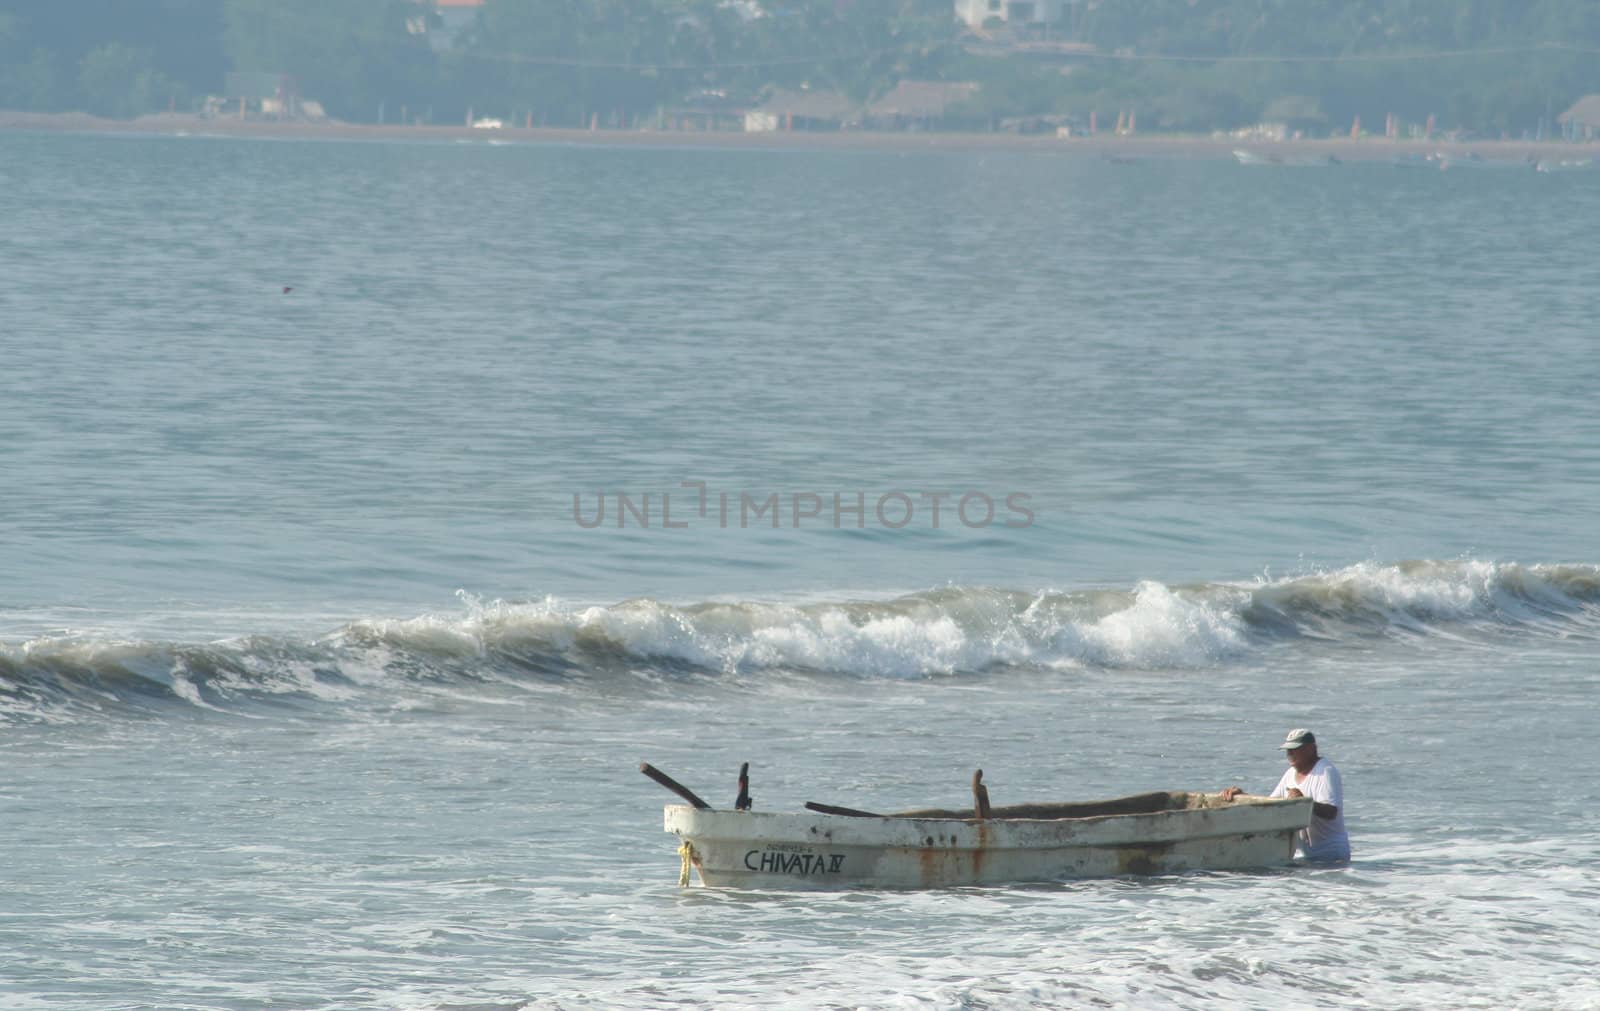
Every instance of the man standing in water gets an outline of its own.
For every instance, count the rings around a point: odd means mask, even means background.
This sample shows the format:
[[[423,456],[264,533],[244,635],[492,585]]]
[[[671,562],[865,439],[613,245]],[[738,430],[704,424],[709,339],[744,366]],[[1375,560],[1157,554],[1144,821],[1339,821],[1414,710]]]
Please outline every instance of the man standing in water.
[[[1329,761],[1319,756],[1315,738],[1311,731],[1299,728],[1290,731],[1280,747],[1285,751],[1290,765],[1270,795],[1275,798],[1310,797],[1313,801],[1311,823],[1297,835],[1299,855],[1308,861],[1329,862],[1350,860],[1350,845],[1344,822],[1342,784],[1339,772]],[[1237,786],[1229,786],[1222,791],[1223,800],[1231,800],[1244,792]]]

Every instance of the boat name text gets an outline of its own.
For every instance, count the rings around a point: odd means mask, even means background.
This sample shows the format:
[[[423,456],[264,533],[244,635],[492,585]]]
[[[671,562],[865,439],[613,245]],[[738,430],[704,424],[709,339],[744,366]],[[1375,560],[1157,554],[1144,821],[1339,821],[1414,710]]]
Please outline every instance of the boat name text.
[[[801,876],[840,873],[846,854],[785,853],[780,851],[751,849],[745,854],[744,863],[748,870]]]

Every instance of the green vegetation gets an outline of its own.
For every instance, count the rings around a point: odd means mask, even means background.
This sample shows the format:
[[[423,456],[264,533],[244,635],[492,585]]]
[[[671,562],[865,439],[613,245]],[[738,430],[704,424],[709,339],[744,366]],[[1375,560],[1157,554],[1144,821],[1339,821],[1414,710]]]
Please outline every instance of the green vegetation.
[[[1083,12],[1073,34],[1104,52],[1222,58],[1219,62],[1147,62],[1097,67],[1075,94],[1057,93],[1057,100],[1070,109],[1110,103],[1140,108],[1141,122],[1166,129],[1197,129],[1257,122],[1290,113],[1303,129],[1322,123],[1345,130],[1360,115],[1369,127],[1391,113],[1416,124],[1434,115],[1440,124],[1498,135],[1536,129],[1584,94],[1600,91],[1600,4],[1553,0],[1194,0],[1106,0],[1074,8]],[[1267,62],[1248,59],[1262,56],[1287,58]]]
[[[837,90],[864,101],[903,79],[975,80],[985,85],[963,115],[993,122],[1016,116],[1114,117],[1119,110],[1136,111],[1141,130],[1210,130],[1273,120],[1313,133],[1348,130],[1355,117],[1380,130],[1386,116],[1497,135],[1550,130],[1552,117],[1581,95],[1600,91],[1600,3],[1565,0],[1078,0],[1042,38],[1091,44],[1097,56],[1006,53],[1003,45],[969,48],[946,0],[490,0],[456,33],[427,5],[405,0],[0,0],[0,108],[48,111],[80,109],[115,117],[197,107],[204,95],[222,93],[227,70],[282,72],[341,120],[461,122],[468,112],[555,125],[638,122],[684,104],[749,104],[768,86]]]

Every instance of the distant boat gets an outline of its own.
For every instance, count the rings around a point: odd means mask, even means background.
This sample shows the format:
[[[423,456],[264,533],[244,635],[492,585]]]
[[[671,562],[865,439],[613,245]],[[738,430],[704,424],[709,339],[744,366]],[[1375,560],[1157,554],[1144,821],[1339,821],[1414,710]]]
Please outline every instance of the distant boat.
[[[1213,870],[1243,870],[1286,866],[1292,862],[1296,833],[1310,824],[1311,800],[1241,796],[1229,802],[1216,792],[1157,792],[1091,803],[1028,804],[988,809],[986,792],[972,810],[914,810],[885,816],[810,803],[808,813],[763,813],[674,804],[664,809],[664,829],[681,839],[682,884],[689,884],[691,867],[705,886],[762,889],[930,888]]]
[[[1239,165],[1254,166],[1270,165],[1288,167],[1323,167],[1342,163],[1334,155],[1292,155],[1286,156],[1275,153],[1265,154],[1245,149],[1236,149],[1231,153]]]
[[[1593,159],[1583,158],[1585,159],[1538,159],[1535,164],[1535,170],[1540,173],[1550,173],[1576,171],[1593,168]]]
[[[1441,171],[1447,171],[1453,168],[1478,168],[1489,167],[1489,163],[1481,155],[1474,151],[1468,151],[1460,155],[1451,155],[1441,151],[1427,156],[1429,161],[1435,163]]]
[[[1266,155],[1245,149],[1235,149],[1232,153],[1238,164],[1250,166],[1283,164],[1283,159],[1277,155]]]

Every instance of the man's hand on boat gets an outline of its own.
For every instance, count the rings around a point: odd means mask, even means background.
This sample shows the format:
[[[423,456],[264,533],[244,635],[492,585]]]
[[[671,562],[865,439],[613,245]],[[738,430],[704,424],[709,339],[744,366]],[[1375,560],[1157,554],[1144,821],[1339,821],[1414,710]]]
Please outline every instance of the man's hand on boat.
[[[1241,796],[1245,796],[1245,792],[1239,786],[1227,786],[1220,791],[1221,800],[1230,801]],[[1286,797],[1291,798],[1299,798],[1305,796],[1298,788],[1290,788],[1286,793]]]

